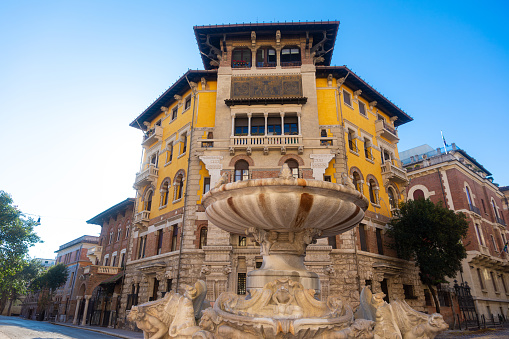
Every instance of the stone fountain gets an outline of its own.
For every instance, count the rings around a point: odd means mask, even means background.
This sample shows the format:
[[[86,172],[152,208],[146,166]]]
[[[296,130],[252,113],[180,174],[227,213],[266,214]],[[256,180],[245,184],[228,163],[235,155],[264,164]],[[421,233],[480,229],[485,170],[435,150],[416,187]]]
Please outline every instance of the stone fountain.
[[[337,235],[353,228],[362,220],[370,202],[354,188],[348,178],[343,178],[343,185],[317,180],[295,179],[285,163],[278,178],[250,180],[228,183],[226,175],[202,200],[209,222],[228,232],[251,235],[260,244],[263,261],[261,268],[247,274],[248,297],[229,292],[222,293],[211,307],[204,309],[206,291],[204,281],[198,281],[194,287],[186,286],[184,296],[170,291],[163,299],[133,307],[128,319],[137,323],[138,327],[145,331],[145,338],[244,338],[432,338],[447,326],[440,315],[429,316],[411,309],[404,301],[393,301],[390,305],[383,301],[383,293],[372,295],[370,289],[364,289],[361,294],[361,304],[356,313],[338,297],[330,296],[322,302],[316,298],[320,295],[320,282],[317,274],[307,270],[304,261],[307,246],[315,242],[317,238]]]

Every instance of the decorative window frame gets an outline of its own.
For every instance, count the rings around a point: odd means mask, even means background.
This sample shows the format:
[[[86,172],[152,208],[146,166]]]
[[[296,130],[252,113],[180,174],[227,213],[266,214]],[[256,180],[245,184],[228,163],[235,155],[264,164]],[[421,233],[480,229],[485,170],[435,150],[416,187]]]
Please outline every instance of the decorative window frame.
[[[360,178],[360,193],[363,194],[364,194],[364,177],[361,170],[358,168],[354,166],[350,168],[349,173],[350,173],[349,175],[353,183],[354,177],[353,175],[355,171],[356,172],[359,174]]]
[[[188,149],[189,148],[186,148],[186,152],[182,152],[182,150],[183,136],[186,135],[187,137],[186,143],[188,143],[190,139],[191,123],[189,123],[179,129],[178,132],[179,153],[179,155],[177,157],[177,159],[181,158],[183,156],[187,153]]]
[[[435,195],[435,191],[429,191],[427,187],[419,184],[420,185],[416,185],[410,188],[407,195],[407,199],[410,200],[414,200],[413,197],[413,193],[417,190],[422,190],[424,194],[424,198],[427,199],[432,196]]]
[[[173,189],[174,187],[173,194],[173,199],[172,203],[174,204],[180,201],[181,201],[184,196],[184,192],[182,191],[181,193],[181,197],[177,199],[177,193],[178,185],[181,182],[176,180],[181,176],[182,176],[182,181],[183,185],[181,186],[183,191],[184,187],[186,179],[186,175],[185,170],[181,169],[179,170],[178,170],[174,177],[173,184]]]
[[[476,197],[468,183],[465,181],[464,180],[463,191],[464,193],[468,203],[467,187],[470,194],[471,202],[473,206],[477,207],[475,203],[475,199]]]
[[[354,94],[348,90],[344,87],[342,89],[342,103],[346,106],[352,109],[352,110],[354,109],[353,104],[354,98]],[[350,97],[350,104],[346,103],[345,100],[345,94],[343,93],[348,93]]]
[[[359,115],[368,120],[369,120],[368,112],[369,113],[368,105],[363,101],[362,101],[359,97],[357,101],[358,107]],[[360,106],[363,105],[364,107],[364,109],[365,115],[360,112]]]
[[[163,179],[159,188],[160,196],[159,210],[166,208],[168,206],[170,195],[170,191],[172,187],[172,181],[170,177],[167,177]],[[168,198],[166,204],[163,205],[164,193],[164,185],[167,184],[168,184],[167,192],[168,196]]]
[[[375,200],[375,202],[372,202],[370,196],[369,199],[370,203],[374,206],[378,208],[380,208],[380,199],[379,195],[380,187],[378,181],[374,175],[370,174],[369,173],[366,177],[366,183],[368,186],[368,191],[371,186],[370,182],[372,179],[375,185],[373,188],[373,192]]]
[[[183,101],[182,105],[183,107],[182,114],[191,109],[192,105],[192,95],[190,94],[181,100]],[[186,104],[188,100],[189,98],[189,107],[186,108]]]
[[[175,146],[175,142],[177,138],[176,135],[178,134],[174,133],[172,135],[165,140],[165,143],[166,147],[161,151],[166,153],[165,166],[166,166],[172,163],[175,156],[174,151]],[[168,153],[170,150],[169,145],[171,144],[172,146],[172,152],[173,152],[172,156],[172,160],[170,161],[166,160],[168,159]]]

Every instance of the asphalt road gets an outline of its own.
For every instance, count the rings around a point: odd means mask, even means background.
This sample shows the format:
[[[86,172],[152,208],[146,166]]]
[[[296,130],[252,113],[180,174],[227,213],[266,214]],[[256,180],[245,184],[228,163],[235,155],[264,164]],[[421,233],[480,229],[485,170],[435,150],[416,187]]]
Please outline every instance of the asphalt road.
[[[0,339],[65,339],[119,339],[115,337],[81,329],[66,327],[50,324],[46,322],[42,322],[22,319],[17,317],[12,317],[0,316]]]

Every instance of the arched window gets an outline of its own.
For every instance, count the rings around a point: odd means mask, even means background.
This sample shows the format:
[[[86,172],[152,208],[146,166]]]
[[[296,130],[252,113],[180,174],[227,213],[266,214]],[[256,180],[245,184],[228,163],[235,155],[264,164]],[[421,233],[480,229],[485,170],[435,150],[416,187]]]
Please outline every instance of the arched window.
[[[491,200],[492,205],[495,215],[497,219],[500,219],[497,209],[496,205],[494,201],[495,200]]]
[[[392,209],[398,208],[398,202],[396,198],[396,196],[393,189],[390,186],[388,189],[389,203]]]
[[[281,66],[300,66],[301,64],[301,57],[300,48],[296,46],[285,46],[281,51]]]
[[[465,186],[465,189],[469,205],[472,206],[473,206],[470,193],[468,186]]]
[[[286,163],[287,163],[292,173],[293,178],[297,179],[298,177],[299,179],[299,165],[297,161],[293,159],[290,159],[285,162]]]
[[[166,206],[168,204],[169,190],[169,182],[167,181],[162,185],[161,190],[161,201],[160,205],[162,206]]]
[[[357,191],[361,192],[362,194],[362,183],[360,175],[358,172],[353,172],[353,183]]]
[[[276,67],[277,59],[276,55],[276,51],[274,48],[270,47],[262,47],[257,50],[256,59],[256,66],[259,67]]]
[[[206,247],[207,239],[207,234],[208,230],[207,227],[202,227],[200,230],[199,248],[200,249],[202,249],[205,245]]]
[[[376,188],[376,184],[374,180],[372,179],[370,179],[369,182],[369,195],[371,203],[375,204],[379,203],[377,201],[376,191],[375,193]]]
[[[249,164],[244,160],[240,160],[235,163],[235,170],[234,181],[238,181],[247,180],[249,179]]]
[[[152,190],[149,190],[146,196],[145,205],[145,210],[150,212],[152,204],[153,192]]]
[[[182,198],[183,191],[184,179],[182,174],[179,174],[176,178],[174,184],[174,200],[178,200]]]
[[[232,68],[250,68],[251,66],[252,53],[250,49],[246,48],[237,48],[233,50],[232,55]]]
[[[413,199],[416,200],[421,199],[425,199],[425,195],[423,191],[419,189],[417,190],[415,190],[413,194]]]

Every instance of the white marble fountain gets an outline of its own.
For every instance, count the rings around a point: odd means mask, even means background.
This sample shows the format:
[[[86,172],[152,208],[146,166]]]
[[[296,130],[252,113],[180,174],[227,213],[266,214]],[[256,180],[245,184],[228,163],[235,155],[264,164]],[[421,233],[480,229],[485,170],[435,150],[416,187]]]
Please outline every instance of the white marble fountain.
[[[131,310],[128,319],[136,322],[139,328],[145,331],[145,338],[243,338],[434,338],[437,333],[447,328],[441,316],[436,314],[429,316],[411,309],[404,301],[395,301],[390,304],[384,303],[382,293],[372,295],[370,289],[364,289],[361,294],[361,304],[355,314],[349,305],[345,305],[339,297],[330,296],[322,301],[315,299],[320,292],[320,282],[317,274],[307,270],[304,264],[306,247],[318,238],[331,236],[342,233],[356,226],[363,218],[369,202],[363,195],[354,189],[348,178],[344,178],[344,185],[315,180],[294,179],[286,163],[277,179],[259,179],[228,183],[226,176],[210,191],[202,199],[209,221],[219,228],[237,234],[249,234],[260,244],[263,261],[261,268],[248,273],[247,278],[248,297],[229,292],[222,293],[210,308],[202,310],[203,306],[211,304],[204,301],[206,291],[204,281],[198,281],[194,287],[187,286],[184,295],[172,292],[166,294],[164,298],[135,307]]]

